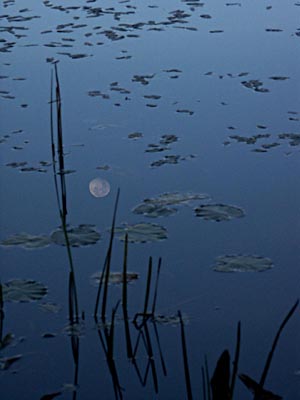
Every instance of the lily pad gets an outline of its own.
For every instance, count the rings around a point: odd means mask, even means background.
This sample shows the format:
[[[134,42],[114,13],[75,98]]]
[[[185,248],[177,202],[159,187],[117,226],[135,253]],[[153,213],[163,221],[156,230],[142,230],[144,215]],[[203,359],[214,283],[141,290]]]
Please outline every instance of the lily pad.
[[[202,218],[206,220],[212,220],[217,222],[224,221],[228,221],[234,218],[240,218],[245,215],[244,211],[240,208],[235,206],[222,204],[210,204],[206,205],[201,205],[196,208],[195,209],[196,216]]]
[[[26,249],[31,249],[40,248],[48,246],[51,242],[51,241],[48,236],[40,235],[33,235],[26,233],[20,233],[18,234],[12,235],[12,236],[0,242],[0,245],[5,246],[19,246]]]
[[[41,283],[33,280],[26,280],[17,279],[6,282],[2,285],[3,297],[4,301],[23,302],[28,302],[41,300],[47,293],[47,287]]]
[[[226,256],[221,256],[217,258],[217,264],[213,268],[214,271],[221,272],[261,272],[273,268],[273,263],[271,259],[253,255],[224,255]]]
[[[194,200],[199,200],[208,199],[210,195],[199,193],[192,193],[188,192],[186,193],[175,192],[171,193],[164,193],[155,198],[153,198],[145,199],[144,202],[155,204],[164,205],[171,205],[187,203]]]
[[[119,284],[123,283],[123,273],[121,272],[110,272],[109,277],[109,281],[107,281],[111,284]],[[91,282],[93,285],[98,287],[102,274],[103,273],[95,272],[91,277]],[[127,272],[126,275],[126,279],[127,283],[133,282],[139,278],[139,274],[135,272]]]
[[[134,225],[123,224],[123,226],[115,228],[115,232],[118,236],[120,240],[125,240],[126,232],[128,235],[128,241],[132,243],[140,243],[153,242],[162,240],[167,239],[167,230],[163,226],[156,224],[144,223],[132,224]]]
[[[177,208],[172,208],[167,206],[185,204],[194,200],[200,200],[209,198],[208,194],[187,193],[183,193],[175,192],[173,193],[166,193],[162,194],[157,197],[144,199],[142,203],[137,206],[133,209],[133,213],[137,214],[141,214],[147,217],[165,217],[173,214],[177,212]]]
[[[72,247],[79,247],[83,246],[92,245],[98,242],[101,237],[100,233],[96,230],[94,225],[82,224],[76,227],[68,227],[67,231],[69,242]],[[55,244],[65,246],[66,244],[64,232],[61,228],[51,233],[51,239]]]
[[[162,205],[151,203],[144,202],[139,205],[135,207],[132,211],[136,214],[144,215],[144,216],[153,218],[160,217],[166,217],[176,213],[178,209],[167,207]]]

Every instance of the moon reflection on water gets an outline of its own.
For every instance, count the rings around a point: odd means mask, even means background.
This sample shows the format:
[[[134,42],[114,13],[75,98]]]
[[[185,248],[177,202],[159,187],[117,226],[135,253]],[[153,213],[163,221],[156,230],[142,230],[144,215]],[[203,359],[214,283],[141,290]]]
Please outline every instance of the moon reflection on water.
[[[110,183],[105,180],[100,178],[96,178],[92,180],[91,180],[89,184],[89,190],[91,194],[95,197],[100,198],[104,197],[108,195],[110,191]]]

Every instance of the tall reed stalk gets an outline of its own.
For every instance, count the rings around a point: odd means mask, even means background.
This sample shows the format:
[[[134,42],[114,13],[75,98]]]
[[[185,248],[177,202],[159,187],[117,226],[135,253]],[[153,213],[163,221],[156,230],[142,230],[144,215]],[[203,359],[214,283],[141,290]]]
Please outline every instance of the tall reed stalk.
[[[78,321],[79,316],[78,305],[78,300],[74,267],[67,227],[67,197],[65,176],[64,157],[63,139],[62,116],[62,106],[60,85],[58,75],[57,65],[55,63],[55,99],[53,96],[53,71],[51,75],[50,106],[50,129],[51,141],[52,161],[55,189],[61,223],[61,228],[63,232],[66,246],[70,270],[69,289],[69,313],[72,308],[72,321],[74,320]],[[56,120],[56,142],[55,144],[54,125],[54,120]],[[72,303],[70,306],[70,289],[72,292]],[[57,175],[60,175],[60,189],[58,184]],[[56,104],[55,110],[56,112],[54,117],[53,104]],[[58,155],[58,172],[56,165],[57,165],[56,154]]]

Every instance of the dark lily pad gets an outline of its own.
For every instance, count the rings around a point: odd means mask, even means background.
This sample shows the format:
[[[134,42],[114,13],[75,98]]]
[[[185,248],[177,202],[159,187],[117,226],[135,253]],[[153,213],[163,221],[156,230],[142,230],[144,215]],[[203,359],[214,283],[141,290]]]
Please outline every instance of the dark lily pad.
[[[4,301],[23,302],[28,302],[41,300],[47,293],[47,287],[41,283],[33,280],[20,279],[16,279],[7,282],[2,285],[3,297]]]
[[[96,243],[100,240],[101,236],[99,232],[95,229],[94,225],[82,224],[76,227],[68,227],[67,231],[69,242],[72,247],[79,247],[83,246],[92,245]],[[55,244],[65,246],[66,242],[64,232],[61,228],[51,233],[50,237]]]
[[[213,268],[214,271],[221,272],[261,272],[273,268],[273,263],[271,259],[253,255],[224,255],[226,256],[221,256],[217,258],[217,264]]]
[[[164,158],[153,162],[149,165],[152,167],[158,167],[167,164],[178,164],[178,163],[181,159],[182,158],[178,155],[166,155]]]
[[[180,319],[178,315],[177,314],[175,315],[169,315],[171,316],[163,315],[156,315],[153,317],[153,321],[161,325],[165,325],[176,326],[180,324]],[[185,324],[188,322],[188,319],[185,315],[183,319]]]
[[[132,211],[136,214],[141,214],[147,217],[165,217],[173,214],[177,212],[177,209],[168,206],[186,204],[193,200],[198,200],[207,199],[209,196],[205,194],[187,193],[183,193],[175,192],[173,193],[166,193],[162,194],[155,198],[150,198],[144,199],[142,203],[135,207]]]
[[[240,208],[235,206],[222,204],[209,204],[207,205],[201,205],[195,209],[196,216],[202,218],[206,220],[213,220],[218,222],[223,221],[228,221],[234,218],[240,218],[245,215],[244,211]]]
[[[26,249],[33,249],[40,248],[48,246],[51,242],[51,241],[48,236],[40,235],[33,235],[26,233],[19,233],[21,234],[16,234],[0,242],[0,245],[5,246],[19,246]]]
[[[281,139],[288,139],[291,146],[296,146],[300,145],[300,134],[298,133],[283,133],[278,135],[278,137]]]
[[[137,206],[133,209],[133,213],[143,215],[147,217],[153,217],[151,218],[162,217],[166,217],[176,213],[177,209],[164,206],[157,204],[143,202]]]
[[[123,273],[121,272],[110,272],[109,277],[109,281],[108,279],[109,284],[119,284],[123,283]],[[98,287],[102,274],[103,273],[95,272],[91,277],[91,282],[93,285]],[[135,272],[127,272],[126,275],[126,282],[129,283],[134,281],[138,279],[139,278],[139,274]]]
[[[123,224],[123,226],[115,228],[115,232],[118,236],[120,240],[125,240],[126,232],[128,235],[128,241],[132,243],[140,243],[153,242],[162,240],[167,239],[167,231],[164,227],[157,224],[144,223],[132,224],[134,225]]]
[[[133,139],[135,140],[143,137],[143,134],[140,132],[133,132],[129,134],[128,133],[128,137],[129,139]]]

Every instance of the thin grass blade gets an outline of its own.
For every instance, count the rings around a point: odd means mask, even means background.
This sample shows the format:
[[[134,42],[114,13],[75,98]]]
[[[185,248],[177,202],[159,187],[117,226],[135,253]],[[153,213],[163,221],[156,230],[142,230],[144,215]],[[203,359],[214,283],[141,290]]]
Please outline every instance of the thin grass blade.
[[[263,388],[270,367],[274,352],[278,343],[279,338],[285,326],[294,313],[299,303],[299,299],[298,299],[287,314],[280,326],[276,334],[270,351],[268,355],[264,369],[260,380],[259,385]]]

